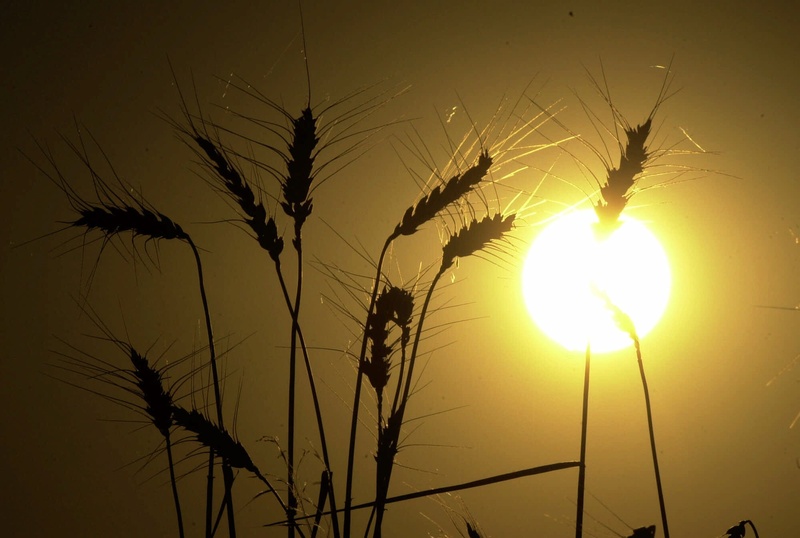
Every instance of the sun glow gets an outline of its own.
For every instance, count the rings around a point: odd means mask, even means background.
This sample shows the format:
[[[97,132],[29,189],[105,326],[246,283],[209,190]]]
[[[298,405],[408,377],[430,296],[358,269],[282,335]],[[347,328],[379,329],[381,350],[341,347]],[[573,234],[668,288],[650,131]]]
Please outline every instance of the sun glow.
[[[583,210],[560,217],[545,228],[533,242],[523,269],[523,293],[528,310],[536,325],[553,340],[570,350],[583,351],[589,342],[593,352],[609,352],[632,345],[630,337],[616,326],[608,306],[608,301],[630,317],[640,339],[657,324],[667,305],[671,280],[667,258],[657,239],[640,221],[622,216],[619,228],[603,240],[596,238],[593,225],[597,220],[593,210]]]

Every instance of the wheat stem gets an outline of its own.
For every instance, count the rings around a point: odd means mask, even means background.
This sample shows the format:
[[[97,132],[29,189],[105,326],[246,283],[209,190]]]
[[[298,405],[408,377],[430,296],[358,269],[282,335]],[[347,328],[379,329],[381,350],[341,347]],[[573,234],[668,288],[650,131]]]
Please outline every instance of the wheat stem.
[[[437,213],[469,192],[482,180],[492,163],[492,159],[487,152],[482,152],[476,165],[467,170],[464,174],[455,176],[448,181],[443,189],[437,187],[415,205],[408,208],[403,217],[383,245],[376,268],[376,274],[369,306],[367,310],[367,324],[372,314],[380,285],[382,265],[389,246],[399,235],[412,235],[423,224],[434,217]],[[367,341],[366,334],[362,339],[362,344],[358,359],[357,372],[351,423],[346,484],[343,535],[349,536],[351,523],[352,487],[355,446],[363,371],[363,365],[366,355]],[[409,362],[409,376],[412,372],[414,356],[417,348],[419,332]],[[407,399],[409,387],[407,384],[400,408],[404,408],[404,403]],[[438,280],[444,270],[443,268],[434,280]],[[402,422],[402,411],[398,410],[400,422]],[[376,523],[376,533],[381,526]],[[386,484],[387,492],[389,480],[387,476]],[[422,318],[420,318],[418,329],[422,324]],[[426,299],[426,307],[430,295]],[[397,383],[403,383],[400,378]]]
[[[413,372],[424,321],[433,292],[439,280],[446,270],[443,265],[433,278],[427,293],[419,318],[411,354],[409,358],[403,394],[396,412],[389,417],[386,428],[382,431],[380,430],[378,462],[376,473],[376,482],[377,488],[374,506],[375,514],[375,525],[374,538],[381,538],[383,516],[393,469],[393,459],[398,446],[400,432],[413,378]],[[403,383],[402,378],[397,383]],[[383,458],[388,458],[384,462]]]
[[[323,460],[330,485],[329,492],[331,506],[334,511],[332,519],[334,538],[339,538],[338,514],[336,510],[335,491],[332,479],[332,472],[324,427],[324,423],[313,373],[302,329],[298,322],[297,327],[297,335],[303,356],[310,387],[320,439]],[[294,311],[285,281],[283,277],[280,261],[276,258],[275,263],[276,271],[286,305],[293,318],[294,318]]]
[[[657,455],[657,451],[653,424],[649,392],[644,369],[639,338],[632,320],[629,316],[609,300],[608,296],[600,296],[605,300],[607,308],[611,311],[614,321],[618,328],[628,334],[634,344],[638,364],[643,387],[652,457],[662,522],[664,534],[664,538],[669,538],[668,523]]]
[[[657,487],[664,537],[669,538],[669,533],[667,517],[663,492],[658,462],[656,444],[653,425],[649,392],[644,369],[639,340],[638,337],[634,339],[634,344],[644,393],[649,433],[655,478]]]
[[[377,482],[379,486],[375,501],[376,518],[374,538],[380,538],[383,513],[393,468],[393,458],[397,451],[400,434],[413,380],[414,367],[418,356],[418,350],[425,319],[432,295],[441,277],[453,264],[456,258],[469,256],[486,247],[493,241],[501,239],[511,228],[515,218],[514,214],[504,216],[500,212],[493,217],[487,216],[480,221],[474,220],[449,239],[442,249],[442,262],[428,289],[419,317],[411,353],[408,362],[408,369],[404,380],[400,378],[399,383],[404,383],[403,393],[396,411],[389,418],[386,427],[380,432],[377,473]]]
[[[543,474],[581,466],[579,461],[564,461],[515,471],[463,483],[408,493],[386,498],[386,504],[390,504],[432,496],[445,494],[463,490],[486,486],[536,475]],[[374,507],[375,502],[367,502],[351,506],[350,510],[358,510]],[[266,526],[285,525],[286,520],[269,524]],[[309,519],[315,516],[309,515],[303,517]],[[328,511],[322,515],[328,515],[332,512]]]
[[[172,447],[169,435],[165,436],[166,449],[168,460],[171,487],[174,501],[178,525],[179,535],[180,538],[184,538],[184,531],[181,507],[177,487],[172,450]]]
[[[314,516],[310,538],[315,538],[320,527],[320,524],[328,494],[331,488],[330,475],[327,469],[322,472],[320,479],[320,486],[319,493],[316,505],[317,509]]]
[[[418,351],[418,347],[421,337],[423,325],[432,295],[437,284],[446,269],[442,267],[436,274],[433,279],[428,290],[420,313],[411,353],[409,357],[405,383],[402,397],[398,410],[401,420],[405,410],[405,406],[408,400],[412,383],[412,377]]]
[[[212,538],[214,525],[213,524],[213,496],[214,490],[213,491],[214,475],[214,451],[209,448],[209,454],[208,469],[206,489],[206,528],[205,532],[206,538]]]
[[[357,365],[357,375],[354,390],[354,400],[351,417],[351,425],[348,449],[348,460],[346,478],[343,531],[342,535],[346,538],[350,536],[352,501],[352,485],[354,469],[354,457],[362,381],[364,374],[362,364],[366,356],[367,340],[366,335],[362,338],[362,343]],[[380,284],[383,262],[389,247],[396,236],[392,234],[385,242],[381,250],[376,269],[376,274],[370,301],[367,311],[367,320],[373,312]]]
[[[300,223],[296,221],[295,228],[295,238],[293,242],[297,255],[297,270],[294,308],[289,308],[292,319],[292,327],[290,349],[288,417],[288,477],[287,484],[288,490],[289,523],[288,538],[294,538],[294,519],[297,509],[297,501],[294,490],[294,456],[295,434],[296,364],[297,339],[302,288],[303,273],[302,262],[303,264],[301,229]]]
[[[588,416],[589,389],[590,379],[590,361],[591,355],[589,342],[587,344],[585,355],[585,365],[582,416],[580,455],[580,461],[578,481],[577,506],[576,517],[576,538],[581,538],[583,534],[584,494],[585,490],[586,458],[586,447]]]
[[[205,288],[202,265],[199,250],[187,234],[186,239],[191,248],[195,258],[197,268],[199,285],[204,314],[209,347],[210,361],[217,419],[220,428],[224,428],[222,402],[213,335],[207,296]],[[225,491],[225,499],[227,507],[229,534],[230,538],[235,538],[236,532],[232,493],[233,474],[226,457],[223,454],[223,462],[222,466]],[[211,504],[214,458],[213,450],[209,456],[209,468],[207,509]],[[207,515],[207,525],[210,521],[210,511]]]

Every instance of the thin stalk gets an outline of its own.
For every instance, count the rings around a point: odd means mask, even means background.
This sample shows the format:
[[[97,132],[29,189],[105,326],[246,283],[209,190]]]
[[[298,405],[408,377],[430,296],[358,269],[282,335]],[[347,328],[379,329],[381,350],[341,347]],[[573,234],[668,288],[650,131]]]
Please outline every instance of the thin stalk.
[[[517,479],[581,466],[579,461],[566,461],[519,470],[463,483],[424,490],[386,498],[386,504],[391,504],[421,498],[486,486]],[[351,506],[350,510],[357,510],[374,507],[375,502],[367,502]],[[267,526],[285,525],[286,520],[268,524]],[[312,519],[315,515],[309,515],[299,519]],[[331,511],[323,512],[323,515],[329,515]]]
[[[440,269],[435,276],[432,281],[429,288],[420,314],[411,354],[408,361],[408,370],[406,374],[405,384],[402,397],[397,410],[398,415],[397,420],[399,424],[402,424],[405,411],[408,400],[413,379],[413,372],[425,317],[433,292],[439,280],[444,273],[444,269]],[[375,511],[375,525],[374,538],[380,538],[382,530],[382,520],[389,488],[393,466],[388,468],[387,476],[383,477],[377,477],[376,482],[380,485],[380,489],[376,492]],[[390,434],[389,428],[384,434]],[[399,436],[399,427],[396,433]],[[398,382],[403,382],[401,378]],[[395,445],[398,439],[395,439]]]
[[[297,501],[294,489],[294,456],[295,434],[295,409],[296,387],[296,360],[297,338],[299,323],[299,313],[302,290],[303,269],[302,265],[303,261],[302,251],[301,224],[295,220],[295,238],[293,242],[297,255],[297,270],[294,308],[290,308],[292,319],[292,328],[290,350],[289,392],[288,413],[288,478],[287,482],[289,515],[288,538],[294,538],[295,534],[294,518],[297,510]]]
[[[445,486],[386,498],[386,504],[390,504],[429,496],[438,495],[480,487],[525,477],[537,475],[579,466],[580,462],[568,461],[544,465],[503,474],[454,485]],[[354,506],[353,509],[360,509],[370,507],[373,503],[365,503]]]
[[[360,403],[360,397],[363,374],[362,362],[365,360],[367,343],[366,333],[363,338],[357,366],[357,375],[354,392],[354,400],[352,412],[350,435],[348,451],[348,459],[346,479],[343,531],[343,536],[349,538],[350,534],[352,502],[352,483],[353,479],[356,433]],[[369,306],[367,312],[366,323],[368,323],[375,304],[380,283],[382,266],[388,248],[397,234],[392,234],[387,239],[381,251],[376,269],[376,274]]]
[[[288,515],[289,510],[287,505],[286,505],[270,482],[260,472],[256,470],[255,474],[258,479],[267,486],[269,492],[272,493],[285,513]],[[298,527],[295,529],[300,536],[300,538],[305,538],[305,536],[301,529]],[[314,516],[307,516],[302,519],[306,519]],[[294,524],[297,525],[296,521]],[[285,524],[289,522],[284,522]]]
[[[406,358],[407,342],[401,337],[401,358],[399,371],[398,375],[398,379],[402,381],[406,362]],[[391,409],[391,414],[395,413],[397,409],[400,392],[401,388],[400,383],[398,383],[396,389]]]
[[[416,360],[418,350],[418,346],[421,338],[423,324],[432,294],[439,280],[444,273],[444,270],[440,269],[435,276],[432,281],[427,294],[421,311],[412,349],[408,362],[408,370],[406,376],[406,381],[404,391],[398,411],[401,415],[401,423],[405,410],[405,404],[408,400],[412,379],[413,371]]]
[[[379,504],[383,487],[381,480],[380,472],[377,470],[375,484],[376,496],[376,500],[369,518],[365,527],[364,538],[368,537],[371,526],[376,514],[376,510]],[[378,450],[379,452],[383,436],[388,435],[388,431],[383,430],[382,405],[382,399],[380,394],[378,394],[377,409],[377,422]],[[382,517],[378,517],[375,532],[375,537],[380,538],[380,526],[382,522]],[[402,379],[402,374],[399,378]]]
[[[166,449],[170,475],[170,479],[174,502],[175,506],[178,525],[179,535],[180,538],[184,538],[184,531],[181,508],[175,474],[171,442],[169,435],[165,436]]]
[[[221,396],[213,334],[207,297],[205,288],[201,261],[198,248],[187,234],[186,239],[191,248],[194,255],[197,267],[199,286],[204,313],[209,347],[210,361],[218,424],[220,428],[224,428]],[[233,506],[232,491],[233,476],[232,471],[224,456],[222,465],[225,490],[225,500],[227,507],[229,534],[230,538],[235,538],[236,534]],[[212,450],[209,459],[209,480],[207,505],[211,506],[211,501],[213,478],[213,463],[214,457]],[[207,510],[207,525],[210,521],[210,511]],[[207,534],[211,529],[207,527]]]
[[[212,518],[213,508],[213,496],[214,470],[214,451],[209,448],[209,457],[207,481],[206,502],[206,530],[205,534],[206,538],[212,538],[213,534]]]
[[[325,504],[330,486],[329,472],[326,470],[321,474],[319,495],[317,502],[317,510],[314,517],[310,538],[316,538]]]
[[[335,498],[335,488],[333,487],[332,474],[329,456],[320,405],[312,368],[302,330],[298,322],[297,327],[297,334],[303,355],[310,387],[320,438],[323,460],[328,478],[330,502],[333,513],[332,522],[334,538],[340,538],[340,533],[338,523],[338,513]],[[282,273],[280,262],[275,260],[276,271],[284,299],[291,315],[294,317],[294,312],[287,288]]]
[[[649,394],[642,358],[640,344],[638,338],[634,338],[634,343],[644,392],[650,439],[654,470],[659,500],[664,537],[669,538],[669,532],[665,504],[660,476],[654,432]]]
[[[586,457],[586,447],[588,416],[589,387],[590,381],[590,345],[587,341],[585,356],[585,365],[581,435],[580,460],[578,480],[577,506],[576,519],[576,538],[581,538],[583,534],[584,495],[585,489]]]

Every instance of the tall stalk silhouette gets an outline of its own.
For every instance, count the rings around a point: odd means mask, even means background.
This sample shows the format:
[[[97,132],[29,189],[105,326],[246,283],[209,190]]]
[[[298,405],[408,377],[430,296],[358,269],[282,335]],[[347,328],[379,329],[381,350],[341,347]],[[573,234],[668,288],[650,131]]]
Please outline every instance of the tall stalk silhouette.
[[[585,489],[586,463],[586,450],[588,419],[589,388],[590,384],[590,370],[591,350],[590,343],[587,343],[585,354],[585,364],[581,427],[580,460],[578,483],[576,517],[576,538],[581,538],[583,535],[583,520]]]
[[[639,369],[643,387],[648,425],[649,436],[654,472],[656,483],[663,530],[665,538],[669,538],[669,532],[668,523],[660,472],[659,468],[649,392],[643,364],[640,342],[633,323],[630,317],[608,300],[606,302],[607,306],[612,313],[616,324],[621,330],[629,335],[634,344]]]

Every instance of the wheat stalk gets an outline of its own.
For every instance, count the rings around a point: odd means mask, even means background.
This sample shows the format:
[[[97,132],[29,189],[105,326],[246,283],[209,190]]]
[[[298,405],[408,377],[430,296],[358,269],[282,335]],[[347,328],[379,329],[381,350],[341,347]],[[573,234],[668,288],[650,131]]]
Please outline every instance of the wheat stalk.
[[[655,477],[660,508],[663,530],[665,538],[669,538],[669,532],[667,516],[658,460],[656,443],[654,431],[649,391],[645,374],[639,338],[632,319],[616,305],[603,292],[595,291],[605,302],[607,307],[612,314],[615,323],[619,329],[628,334],[634,344],[639,369],[643,388],[648,425],[649,436]]]
[[[317,119],[313,114],[310,108],[306,107],[298,118],[292,118],[292,139],[288,144],[289,157],[286,161],[287,174],[281,185],[284,200],[281,205],[287,215],[294,219],[296,228],[300,228],[312,210],[312,200],[308,197],[314,177],[313,167],[315,158],[314,151],[320,139],[316,135]]]
[[[193,434],[198,442],[212,450],[219,456],[227,459],[231,467],[245,469],[257,476],[261,474],[242,444],[234,439],[227,430],[211,421],[196,409],[187,410],[175,404],[172,409],[173,419],[176,425]]]
[[[128,345],[131,362],[134,368],[134,373],[141,396],[146,406],[145,411],[149,414],[154,425],[165,438],[165,442],[173,496],[179,528],[179,537],[184,538],[183,522],[175,475],[170,430],[173,424],[173,399],[171,393],[164,388],[162,373],[151,366],[145,356],[138,353],[132,346]]]
[[[477,164],[471,167],[462,174],[453,176],[442,188],[438,186],[414,205],[409,207],[406,211],[390,237],[393,239],[401,235],[413,235],[419,227],[434,217],[448,206],[460,199],[467,194],[484,178],[492,164],[492,159],[487,152],[483,151],[480,155]]]
[[[313,207],[309,194],[314,175],[314,150],[319,140],[316,134],[317,121],[308,105],[298,118],[292,120],[293,132],[292,140],[288,145],[289,157],[286,161],[287,174],[282,184],[283,201],[281,205],[287,215],[293,218],[295,235],[292,242],[297,255],[297,268],[294,305],[289,308],[292,319],[292,327],[290,345],[288,393],[288,434],[287,483],[289,495],[289,538],[294,537],[294,519],[297,509],[297,500],[294,493],[295,471],[296,376],[297,341],[299,330],[299,319],[303,281],[303,267],[302,228]],[[306,353],[305,359],[311,385],[315,393],[313,376],[311,376],[310,364]],[[327,459],[327,447],[323,451],[327,469],[330,473],[330,465]],[[324,447],[326,441],[319,421],[321,439]]]
[[[376,274],[367,313],[366,330],[376,305],[382,272],[383,262],[389,247],[395,239],[402,235],[412,235],[425,223],[433,218],[451,204],[461,199],[473,189],[486,175],[493,161],[487,151],[482,151],[476,164],[462,174],[453,176],[445,185],[443,189],[438,186],[416,204],[409,207],[405,212],[400,222],[386,239],[380,253],[376,267]],[[350,527],[352,499],[351,495],[354,463],[356,434],[361,397],[362,380],[365,370],[367,343],[369,339],[365,335],[362,340],[359,356],[352,411],[346,480],[343,534],[348,537]],[[400,394],[403,379],[401,374],[398,384],[397,394]],[[396,395],[393,407],[393,412],[397,410],[398,400]]]
[[[396,408],[392,410],[385,428],[379,428],[379,443],[378,447],[376,479],[378,488],[375,504],[376,521],[375,525],[374,538],[380,538],[381,534],[383,513],[394,463],[394,457],[397,453],[400,434],[413,380],[413,374],[424,321],[433,292],[439,280],[448,268],[452,266],[457,257],[466,257],[484,249],[493,242],[502,240],[511,229],[515,218],[514,214],[503,216],[501,212],[492,217],[488,215],[479,221],[474,219],[451,238],[444,246],[441,266],[431,282],[421,311],[405,378],[399,381],[403,386],[403,393]]]
[[[643,172],[650,154],[646,145],[652,123],[652,118],[648,118],[644,123],[635,127],[627,126],[623,128],[627,141],[621,152],[619,166],[608,170],[607,181],[600,189],[601,199],[594,206],[598,221],[596,228],[608,234],[619,226],[619,218],[622,211],[625,207],[630,196],[630,190],[634,185],[638,176]]]
[[[59,352],[64,358],[64,363],[58,367],[67,372],[78,374],[90,381],[97,381],[107,383],[125,391],[143,403],[137,404],[125,398],[113,396],[86,386],[70,382],[62,379],[63,382],[102,397],[107,400],[138,412],[146,417],[155,427],[164,438],[165,450],[167,454],[171,488],[176,514],[179,536],[184,537],[183,520],[172,449],[173,445],[171,433],[173,422],[174,388],[167,388],[165,381],[165,373],[167,369],[180,363],[187,357],[174,361],[172,365],[160,369],[155,367],[144,354],[139,353],[131,344],[117,339],[89,305],[80,305],[82,309],[105,336],[103,340],[112,343],[129,359],[131,367],[119,368],[111,361],[97,357],[68,344],[71,349],[88,358],[84,359]]]
[[[515,217],[514,213],[507,216],[497,213],[493,217],[487,216],[481,220],[473,219],[467,226],[463,228],[447,242],[443,248],[442,266],[438,272],[442,273],[454,264],[456,258],[467,257],[478,251],[486,248],[491,242],[499,240],[512,229]]]
[[[222,405],[212,328],[199,251],[190,236],[175,221],[141,201],[132,200],[129,196],[119,194],[100,174],[91,161],[79,129],[78,145],[65,139],[70,148],[90,174],[98,201],[94,203],[88,202],[73,189],[56,164],[52,154],[40,147],[55,171],[51,174],[39,167],[65,194],[72,208],[78,213],[78,217],[67,223],[72,227],[86,228],[87,232],[96,230],[101,232],[106,243],[122,233],[131,233],[133,238],[144,238],[145,242],[163,240],[178,240],[186,242],[192,250],[196,263],[201,299],[205,317],[218,420],[222,424]],[[117,184],[126,190],[128,186],[121,180],[114,170],[109,158],[92,138],[112,172]],[[232,505],[232,496],[228,494],[229,531],[232,537],[236,537]],[[233,480],[229,468],[223,461],[223,472],[228,493]],[[213,475],[209,472],[209,503],[210,508]],[[207,535],[210,531],[210,510],[207,516]],[[209,454],[209,467],[213,467],[213,454]],[[220,168],[223,162],[217,161]]]
[[[290,157],[285,157],[288,173],[282,180],[285,201],[281,204],[287,214],[295,218],[295,237],[292,242],[298,253],[298,275],[294,303],[290,298],[281,268],[280,255],[283,249],[283,239],[278,235],[276,223],[272,217],[267,218],[267,212],[262,202],[257,202],[252,189],[220,142],[213,142],[205,129],[201,132],[196,126],[183,101],[183,109],[188,127],[171,122],[181,132],[191,138],[200,149],[204,162],[214,173],[223,190],[239,207],[246,217],[245,222],[253,231],[260,246],[268,252],[275,265],[278,278],[286,304],[293,321],[290,356],[288,450],[289,510],[296,510],[296,500],[294,496],[294,403],[297,342],[299,338],[310,384],[325,465],[330,474],[330,462],[316,387],[308,355],[298,323],[302,281],[302,247],[300,230],[312,207],[308,196],[313,175],[311,169],[314,161],[313,150],[318,140],[314,133],[316,121],[308,107],[294,123],[295,135],[292,142],[288,142]],[[330,489],[331,504],[335,506],[334,489]],[[272,103],[275,108],[286,114],[283,109]]]
[[[189,126],[193,131],[193,139],[204,153],[206,163],[215,173],[223,188],[239,207],[246,217],[244,221],[254,233],[258,243],[270,256],[274,261],[278,261],[283,248],[283,239],[279,237],[274,219],[267,216],[266,209],[261,201],[256,202],[256,197],[252,189],[239,170],[230,160],[220,145],[214,143],[205,135],[198,133],[193,124]]]

